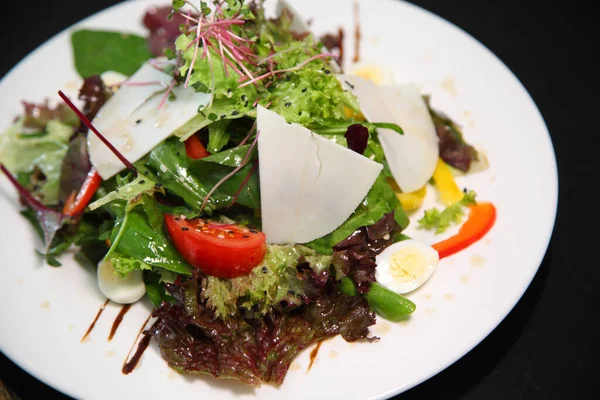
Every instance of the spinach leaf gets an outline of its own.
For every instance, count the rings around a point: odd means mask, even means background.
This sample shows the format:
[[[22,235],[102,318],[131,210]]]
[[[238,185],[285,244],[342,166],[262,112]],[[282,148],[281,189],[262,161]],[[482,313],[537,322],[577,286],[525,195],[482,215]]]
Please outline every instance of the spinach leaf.
[[[180,197],[192,210],[197,211],[199,210],[208,192],[212,186],[202,180],[191,174],[188,168],[189,160],[186,155],[185,145],[175,137],[171,137],[152,150],[147,159],[146,166],[153,171],[143,171],[145,175],[150,177],[154,181],[163,185],[167,190]],[[205,209],[209,214],[214,208],[214,203],[212,199],[207,202]]]
[[[121,265],[125,268],[135,267],[144,269],[148,266],[157,266],[180,274],[191,275],[192,268],[181,256],[168,239],[161,226],[152,226],[162,216],[156,207],[137,207],[118,216],[112,232],[110,241],[112,245],[107,255],[117,270],[117,265]],[[144,195],[143,204],[150,200],[148,196]],[[130,265],[129,260],[135,260],[138,265]]]
[[[363,226],[369,226],[380,220],[386,213],[394,211],[394,218],[403,230],[408,226],[409,221],[396,195],[389,185],[383,173],[381,173],[363,201],[350,217],[341,226],[331,233],[323,237],[307,243],[306,246],[311,248],[321,254],[332,254],[334,245],[346,238],[357,229]]]
[[[72,33],[71,38],[75,67],[80,76],[84,78],[95,75],[99,75],[106,71],[112,70],[129,76],[136,72],[142,65],[146,61],[152,57],[146,39],[140,36],[118,32],[82,29]]]

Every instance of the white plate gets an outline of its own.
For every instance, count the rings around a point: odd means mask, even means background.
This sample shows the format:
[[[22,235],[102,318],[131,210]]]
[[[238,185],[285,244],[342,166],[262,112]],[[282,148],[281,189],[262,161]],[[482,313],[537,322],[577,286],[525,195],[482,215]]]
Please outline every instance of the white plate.
[[[94,272],[83,269],[68,258],[60,269],[42,265],[32,251],[39,244],[31,228],[17,212],[16,197],[4,178],[0,178],[0,322],[0,350],[35,377],[74,397],[90,399],[145,398],[266,398],[340,398],[351,399],[384,398],[406,390],[436,374],[467,353],[496,327],[522,296],[536,272],[546,250],[554,223],[558,192],[555,159],[547,129],[533,101],[515,76],[490,52],[470,36],[440,18],[407,3],[392,0],[362,1],[360,9],[362,36],[361,57],[364,63],[380,65],[392,70],[396,81],[410,80],[422,84],[424,91],[432,94],[434,106],[446,112],[464,126],[466,138],[487,153],[492,166],[488,171],[460,179],[460,183],[478,191],[479,199],[492,200],[498,209],[498,220],[488,236],[465,251],[442,261],[430,282],[409,296],[419,307],[409,321],[397,324],[381,321],[372,331],[382,339],[375,343],[350,345],[338,338],[324,342],[313,368],[307,372],[309,350],[303,353],[293,364],[283,385],[278,389],[267,387],[253,389],[237,383],[206,378],[188,378],[172,373],[153,345],[147,350],[138,368],[128,376],[121,374],[121,365],[150,309],[149,304],[136,304],[126,316],[113,342],[106,339],[119,307],[109,304],[87,342],[79,341],[104,299],[96,288]],[[40,101],[47,96],[55,99],[58,88],[75,94],[79,84],[72,63],[69,28],[46,43],[17,66],[0,82],[0,125],[3,130],[20,111],[20,100]],[[300,13],[313,18],[313,29],[318,32],[346,27],[347,68],[353,52],[352,2],[348,0],[324,1],[296,1]],[[126,28],[144,35],[140,20],[146,7],[155,2],[137,1],[120,4],[83,21],[79,26],[120,30]],[[412,229],[408,232],[427,240],[434,240]],[[435,195],[430,191],[429,203]]]

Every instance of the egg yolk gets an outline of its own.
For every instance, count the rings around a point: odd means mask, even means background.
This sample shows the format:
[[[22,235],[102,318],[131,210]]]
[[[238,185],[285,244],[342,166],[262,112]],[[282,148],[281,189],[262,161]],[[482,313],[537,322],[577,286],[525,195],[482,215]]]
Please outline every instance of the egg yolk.
[[[424,273],[429,264],[428,261],[421,251],[415,248],[404,248],[394,253],[391,258],[390,267],[391,274],[394,280],[400,282],[409,282],[417,279],[417,277]]]

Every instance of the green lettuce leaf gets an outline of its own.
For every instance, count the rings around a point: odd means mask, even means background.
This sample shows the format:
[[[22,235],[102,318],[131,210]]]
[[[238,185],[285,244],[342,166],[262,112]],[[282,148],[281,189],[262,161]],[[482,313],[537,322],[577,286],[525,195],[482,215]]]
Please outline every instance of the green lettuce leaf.
[[[42,132],[26,133],[21,118],[0,136],[0,161],[14,174],[21,174],[27,178],[21,182],[37,198],[45,205],[55,205],[58,201],[60,176],[62,161],[68,149],[68,141],[73,132],[73,127],[56,120],[49,121]],[[36,179],[32,176],[35,169],[42,173],[44,178],[42,180]]]
[[[224,279],[209,277],[203,280],[203,290],[200,295],[207,301],[207,305],[214,310],[215,314],[222,317],[232,316],[238,314],[238,308],[242,308],[249,314],[264,315],[274,308],[280,308],[280,302],[285,301],[289,305],[296,306],[302,304],[302,296],[305,292],[306,281],[298,277],[297,266],[301,260],[306,261],[316,274],[328,271],[333,257],[320,255],[305,246],[297,245],[268,245],[266,255],[261,265],[257,266],[249,275],[231,279]]]
[[[462,222],[465,212],[465,207],[476,203],[476,192],[471,190],[464,194],[462,199],[450,205],[442,211],[436,208],[432,208],[424,211],[424,216],[418,220],[419,226],[421,229],[435,230],[436,235],[444,232],[451,226],[460,224]]]

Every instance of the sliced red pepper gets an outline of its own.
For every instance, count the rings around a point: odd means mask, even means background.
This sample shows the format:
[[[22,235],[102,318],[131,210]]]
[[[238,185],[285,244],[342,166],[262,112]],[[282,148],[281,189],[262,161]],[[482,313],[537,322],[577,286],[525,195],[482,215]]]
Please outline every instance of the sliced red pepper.
[[[494,204],[487,202],[482,202],[470,206],[470,213],[467,221],[463,224],[458,233],[445,240],[437,243],[432,246],[438,253],[440,259],[456,253],[464,249],[482,238],[492,227],[496,219],[496,210]]]
[[[209,156],[210,154],[200,140],[197,135],[191,135],[185,142],[186,152],[189,158],[196,159],[200,159]]]
[[[74,216],[84,211],[85,208],[88,204],[101,183],[102,179],[93,167],[89,172],[78,194],[73,191],[67,200],[63,208],[63,214],[70,216]]]

